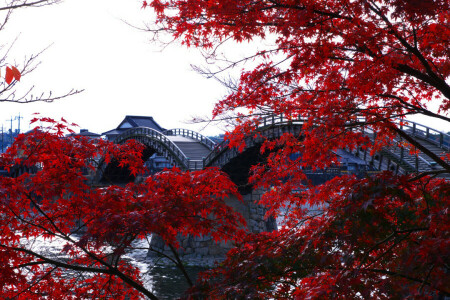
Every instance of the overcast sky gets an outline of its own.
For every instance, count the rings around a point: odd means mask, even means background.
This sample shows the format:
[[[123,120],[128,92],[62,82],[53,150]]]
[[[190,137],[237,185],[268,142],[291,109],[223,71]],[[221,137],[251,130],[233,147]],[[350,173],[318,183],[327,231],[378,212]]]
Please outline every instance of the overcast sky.
[[[19,37],[11,51],[8,63],[20,65],[26,55],[36,53],[51,45],[41,57],[42,64],[31,74],[23,78],[17,86],[22,89],[35,84],[35,93],[51,91],[55,94],[61,94],[73,89],[85,89],[83,93],[50,103],[15,104],[0,103],[0,122],[9,130],[10,124],[9,119],[20,114],[25,118],[21,120],[21,130],[26,131],[33,112],[38,112],[42,115],[57,118],[63,117],[93,132],[101,133],[116,127],[126,115],[139,115],[152,116],[164,128],[176,128],[180,127],[200,130],[204,125],[185,124],[194,116],[210,116],[214,103],[226,93],[225,88],[213,79],[207,79],[192,71],[190,64],[203,64],[203,59],[196,49],[190,50],[176,44],[164,49],[159,45],[149,42],[149,35],[126,24],[122,20],[138,25],[152,19],[151,9],[141,10],[141,0],[66,0],[59,4],[38,8],[31,8],[16,10],[4,31],[0,32],[3,45]],[[417,117],[415,120],[445,131],[450,131],[448,122],[428,121]],[[201,132],[207,135],[214,135],[221,132],[216,126],[210,125]],[[17,119],[12,126],[17,129]]]
[[[133,0],[66,0],[59,4],[38,8],[29,8],[15,11],[5,31],[1,33],[3,44],[13,40],[15,36],[20,36],[12,49],[10,59],[14,59],[18,64],[22,63],[24,56],[36,53],[49,45],[53,45],[41,56],[42,64],[32,73],[21,80],[17,87],[36,85],[35,91],[52,91],[57,94],[67,92],[72,88],[85,89],[84,93],[51,103],[15,104],[0,103],[0,123],[9,129],[10,125],[9,119],[19,114],[25,116],[21,121],[21,129],[26,131],[32,113],[38,112],[42,115],[58,118],[62,117],[94,132],[100,133],[116,127],[125,115],[141,115],[152,116],[164,128],[175,128],[180,127],[198,130],[202,127],[184,123],[197,115],[211,115],[213,104],[227,92],[217,81],[205,78],[192,71],[190,65],[202,63],[203,59],[197,50],[190,50],[178,45],[172,45],[164,49],[159,45],[149,42],[149,35],[125,24],[122,20],[138,25],[151,18],[151,9],[141,10],[141,1]],[[203,134],[215,134],[220,131],[214,126],[208,126]],[[17,129],[17,121],[13,121],[13,127]]]

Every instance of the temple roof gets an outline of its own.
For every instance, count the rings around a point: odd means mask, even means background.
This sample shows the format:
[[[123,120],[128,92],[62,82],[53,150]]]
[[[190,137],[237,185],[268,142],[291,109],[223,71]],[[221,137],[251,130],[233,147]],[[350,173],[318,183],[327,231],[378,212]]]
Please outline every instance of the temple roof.
[[[118,129],[138,127],[148,127],[156,130],[161,132],[165,130],[153,119],[153,117],[145,116],[126,116],[124,120],[121,122],[117,128]]]
[[[160,126],[152,117],[148,116],[131,116],[127,115],[120,124],[116,128],[103,133],[103,135],[106,135],[109,139],[124,132],[125,131],[131,128],[140,127],[146,127],[151,128],[160,132],[163,132],[165,129]]]

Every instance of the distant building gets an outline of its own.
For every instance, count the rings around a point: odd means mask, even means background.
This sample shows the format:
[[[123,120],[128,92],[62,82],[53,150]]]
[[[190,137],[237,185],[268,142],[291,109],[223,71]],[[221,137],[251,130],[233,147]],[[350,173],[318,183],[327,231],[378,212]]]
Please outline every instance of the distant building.
[[[7,148],[11,146],[16,137],[18,136],[19,132],[17,129],[13,131],[10,128],[8,131],[4,132],[2,131],[0,134],[0,153],[1,153],[5,152]]]
[[[78,133],[74,133],[67,135],[70,136],[85,136],[94,139],[99,138],[102,136],[99,134],[91,132],[87,129],[80,129],[80,132]]]

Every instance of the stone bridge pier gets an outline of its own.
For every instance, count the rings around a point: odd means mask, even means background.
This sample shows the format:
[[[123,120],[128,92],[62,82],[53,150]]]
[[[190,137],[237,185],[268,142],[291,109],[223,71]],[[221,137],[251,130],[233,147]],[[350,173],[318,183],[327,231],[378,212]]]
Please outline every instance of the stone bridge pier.
[[[253,190],[252,192],[242,196],[243,201],[239,201],[234,195],[226,200],[229,205],[243,216],[247,223],[247,228],[249,232],[256,233],[277,230],[276,220],[271,217],[264,219],[266,208],[256,203],[260,199],[263,192],[262,190]],[[230,242],[223,242],[217,243],[209,236],[201,236],[197,237],[191,236],[181,236],[180,234],[179,239],[181,247],[178,251],[181,258],[188,261],[192,259],[197,260],[212,260],[211,262],[223,259],[225,255],[234,245]],[[170,249],[164,243],[160,237],[153,235],[151,242],[151,248],[170,256],[172,256]],[[148,257],[156,257],[159,255],[154,251],[149,250]]]

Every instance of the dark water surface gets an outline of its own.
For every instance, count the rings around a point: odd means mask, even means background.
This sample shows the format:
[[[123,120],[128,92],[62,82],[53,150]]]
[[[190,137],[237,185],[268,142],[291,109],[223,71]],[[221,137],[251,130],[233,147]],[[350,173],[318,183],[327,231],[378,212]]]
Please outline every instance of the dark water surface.
[[[189,287],[186,279],[178,268],[174,266],[173,262],[165,261],[155,258],[151,259],[147,257],[147,252],[144,248],[148,247],[148,241],[143,240],[141,241],[135,241],[133,246],[137,248],[137,249],[129,253],[124,257],[141,270],[142,278],[145,287],[161,299],[179,299]],[[203,266],[196,266],[188,265],[184,267],[192,281],[195,282],[197,278],[198,273],[209,269],[209,267]],[[197,259],[197,263],[201,265],[206,262],[199,259]],[[211,260],[207,263],[211,264]]]
[[[182,274],[176,267],[162,266],[155,266],[149,270],[145,275],[152,278],[152,286],[151,290],[158,298],[163,299],[176,299],[182,296],[189,286],[185,278]],[[186,266],[186,270],[192,280],[195,281],[199,272],[206,270],[207,268],[202,267]]]
[[[133,245],[136,249],[124,255],[124,259],[128,260],[131,264],[140,269],[144,286],[153,293],[160,299],[177,299],[182,296],[189,286],[185,278],[180,270],[174,266],[173,262],[164,261],[157,259],[149,259],[147,255],[148,241],[147,240],[135,241]],[[56,239],[52,241],[41,238],[37,238],[33,240],[24,240],[23,242],[36,251],[48,255],[52,255],[59,258],[62,256],[61,251],[66,242]],[[207,270],[209,267],[191,266],[184,266],[187,272],[194,283],[199,272]],[[198,264],[202,264],[203,260],[197,259]]]

